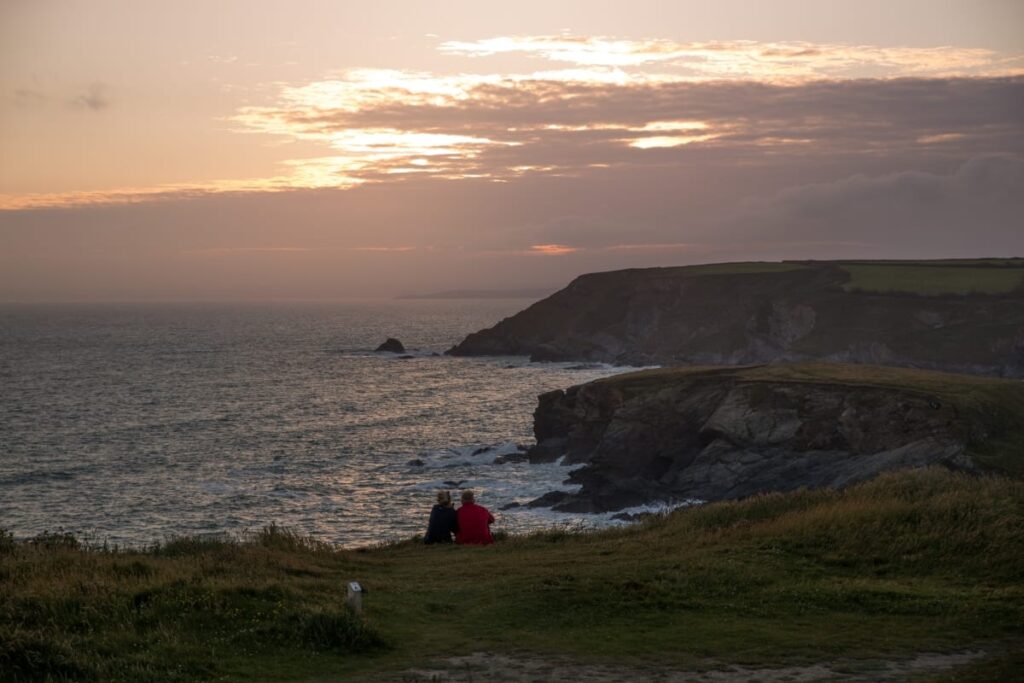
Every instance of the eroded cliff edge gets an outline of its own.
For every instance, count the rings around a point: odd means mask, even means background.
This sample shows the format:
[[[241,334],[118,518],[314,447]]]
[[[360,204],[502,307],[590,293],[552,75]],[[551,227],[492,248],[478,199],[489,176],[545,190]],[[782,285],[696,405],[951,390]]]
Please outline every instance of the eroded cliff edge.
[[[625,374],[542,395],[534,416],[537,445],[530,453],[531,461],[546,461],[565,455],[567,462],[586,464],[571,474],[570,482],[582,486],[580,493],[559,499],[556,510],[608,511],[657,500],[717,500],[741,498],[764,491],[787,491],[805,487],[844,487],[890,469],[936,465],[973,472],[998,471],[1020,475],[1024,470],[1024,382],[885,367],[817,363],[738,367],[671,368]]]
[[[527,355],[536,360],[600,361],[624,365],[739,364],[817,360],[846,363],[880,364],[1010,377],[1024,377],[1024,260],[957,262],[913,262],[858,264],[831,262],[723,264],[690,267],[637,269],[582,275],[564,289],[488,329],[471,334],[448,352],[454,355]],[[969,293],[941,293],[949,282]]]

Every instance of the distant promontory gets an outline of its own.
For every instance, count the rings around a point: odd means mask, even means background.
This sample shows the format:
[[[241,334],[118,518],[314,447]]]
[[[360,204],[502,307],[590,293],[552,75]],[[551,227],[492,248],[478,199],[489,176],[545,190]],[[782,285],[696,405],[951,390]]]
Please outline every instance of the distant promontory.
[[[881,261],[734,263],[666,268],[634,269],[581,275],[565,288],[492,327],[469,335],[447,353],[454,355],[526,355],[537,361],[596,361],[627,365],[742,364],[815,360],[913,367],[1008,377],[1024,377],[1024,258],[930,261]]]

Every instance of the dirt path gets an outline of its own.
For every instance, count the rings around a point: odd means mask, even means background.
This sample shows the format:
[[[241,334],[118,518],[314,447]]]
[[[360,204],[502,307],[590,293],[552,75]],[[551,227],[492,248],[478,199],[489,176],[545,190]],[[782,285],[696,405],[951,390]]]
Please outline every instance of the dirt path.
[[[410,669],[379,680],[407,683],[559,683],[564,681],[586,683],[724,683],[755,681],[762,683],[805,683],[829,681],[848,683],[869,683],[905,680],[912,675],[942,672],[960,666],[985,655],[984,651],[964,651],[950,654],[922,653],[911,659],[893,660],[836,660],[813,665],[778,668],[749,668],[734,666],[724,669],[707,671],[636,667],[602,666],[577,663],[567,659],[480,653],[443,660],[435,666]]]

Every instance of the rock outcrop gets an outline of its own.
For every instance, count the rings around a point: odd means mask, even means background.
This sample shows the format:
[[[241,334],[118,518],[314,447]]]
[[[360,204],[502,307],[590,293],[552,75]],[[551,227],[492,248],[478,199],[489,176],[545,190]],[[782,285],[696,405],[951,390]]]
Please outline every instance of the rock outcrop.
[[[815,262],[784,264],[725,264],[719,267],[649,268],[582,275],[561,291],[486,330],[474,333],[448,351],[454,355],[527,355],[537,361],[597,361],[624,365],[741,364],[818,360],[846,363],[881,364],[1010,377],[1024,377],[1024,286],[996,294],[925,295],[901,292],[867,292],[849,288],[850,273],[841,263]],[[943,268],[916,262],[904,267],[941,280]],[[1019,271],[1024,284],[1024,268],[1000,266],[1012,276]]]
[[[529,454],[534,462],[565,456],[568,462],[586,464],[571,474],[570,482],[583,486],[579,494],[554,499],[556,509],[571,511],[608,511],[656,500],[716,500],[740,498],[767,491],[786,491],[804,487],[843,487],[889,469],[933,465],[973,471],[991,466],[985,455],[996,444],[999,452],[1024,461],[1024,383],[914,370],[831,364],[799,364],[734,368],[680,368],[629,373],[540,396],[534,423],[537,445]]]
[[[404,354],[406,350],[404,346],[400,340],[393,338],[389,338],[375,349],[375,351],[380,352],[388,352],[400,354]]]

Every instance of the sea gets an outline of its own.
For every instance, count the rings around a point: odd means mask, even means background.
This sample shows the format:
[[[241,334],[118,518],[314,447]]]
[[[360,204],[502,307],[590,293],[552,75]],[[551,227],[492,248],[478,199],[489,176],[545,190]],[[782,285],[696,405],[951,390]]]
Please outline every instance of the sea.
[[[574,490],[564,483],[571,469],[563,465],[502,461],[532,441],[532,415],[538,395],[630,369],[577,363],[532,363],[524,357],[455,358],[442,353],[469,333],[489,326],[533,303],[523,299],[486,300],[378,300],[336,302],[7,305],[0,307],[0,526],[20,538],[68,531],[92,543],[139,548],[184,535],[245,535],[271,523],[351,548],[422,535],[437,490],[471,488],[496,517],[495,529],[514,533],[553,527],[583,528],[617,523],[610,515],[567,514],[522,505],[551,490]],[[387,336],[402,340],[410,356],[373,351]]]

